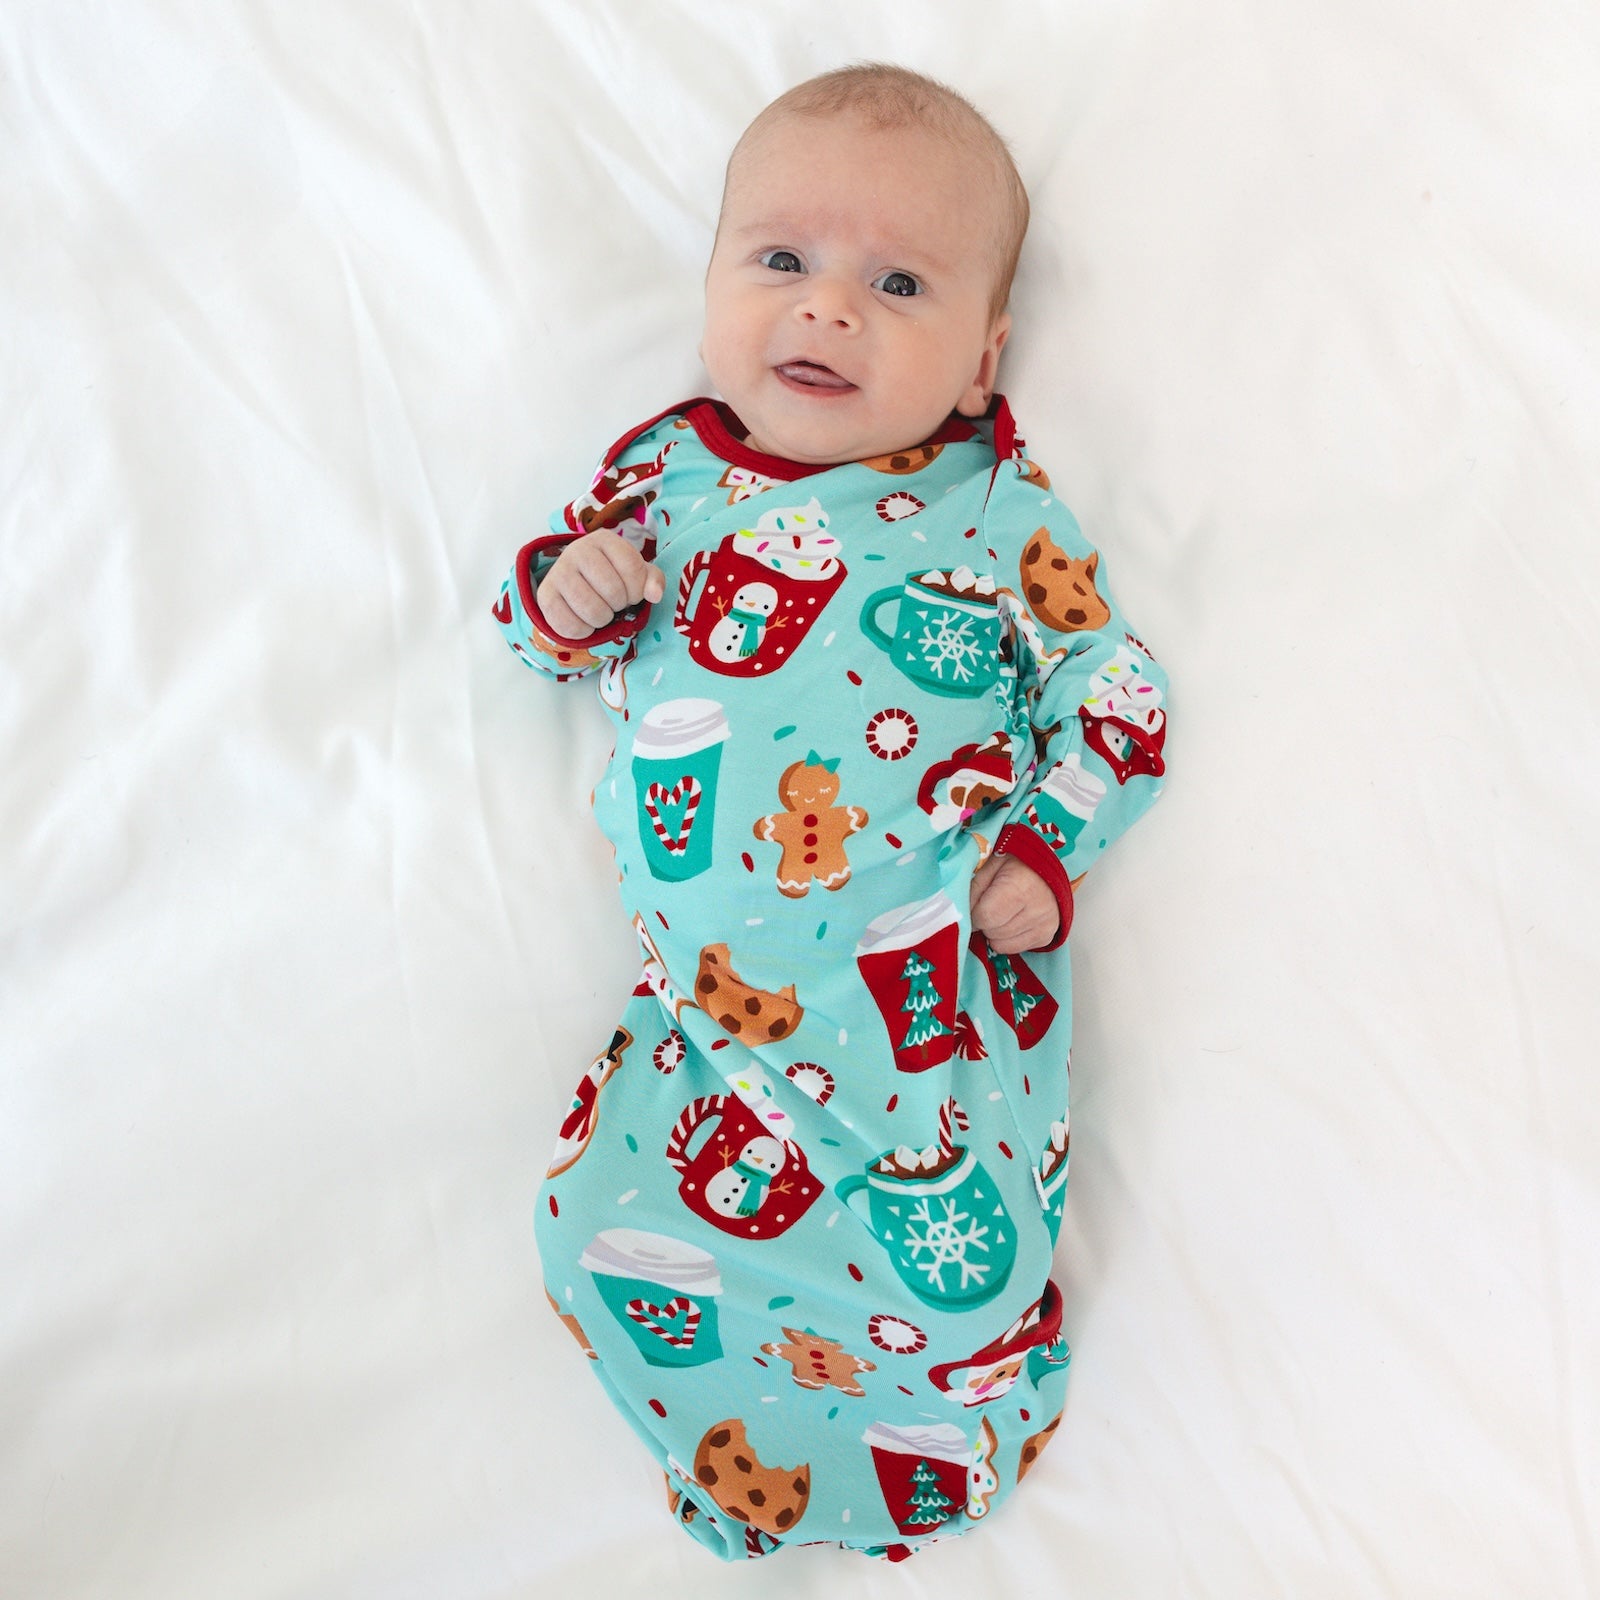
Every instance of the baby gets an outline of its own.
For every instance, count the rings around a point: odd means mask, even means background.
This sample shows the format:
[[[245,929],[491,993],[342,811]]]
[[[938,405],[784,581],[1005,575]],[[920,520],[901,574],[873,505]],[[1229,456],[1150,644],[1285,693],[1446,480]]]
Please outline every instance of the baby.
[[[616,1404],[666,1473],[670,1510],[689,1534],[728,1560],[795,1543],[833,1543],[893,1558],[983,1520],[1029,1469],[1059,1421],[1068,1356],[1051,1264],[1066,1179],[1070,988],[1067,947],[1075,882],[1157,795],[1163,770],[1163,676],[1114,605],[1098,559],[993,392],[1028,201],[1002,140],[955,92],[907,70],[868,64],[802,83],[761,112],[733,151],[707,281],[702,359],[721,398],[686,401],[634,429],[606,454],[594,481],[520,556],[495,612],[515,650],[556,680],[594,674],[618,740],[593,797],[641,947],[641,978],[610,1042],[578,1085],[540,1198],[538,1239],[548,1293]]]

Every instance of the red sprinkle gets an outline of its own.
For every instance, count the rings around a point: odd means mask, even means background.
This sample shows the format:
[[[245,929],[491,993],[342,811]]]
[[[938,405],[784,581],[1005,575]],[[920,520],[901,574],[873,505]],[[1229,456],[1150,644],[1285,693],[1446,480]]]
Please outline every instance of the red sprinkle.
[[[1031,1094],[1031,1088],[1028,1076],[1025,1073],[1024,1080],[1024,1086],[1025,1094]]]
[[[855,1281],[859,1282],[863,1281],[863,1275],[861,1271],[853,1262],[848,1262],[847,1266],[850,1274]]]
[[[769,1364],[758,1355],[751,1357],[756,1363],[764,1368]]]
[[[853,670],[847,669],[847,676],[852,683],[858,687],[862,685],[862,678]]]
[[[730,1041],[725,1038],[719,1038],[712,1043],[711,1050],[714,1051],[727,1047]]]
[[[667,1414],[665,1407],[657,1398],[651,1398],[648,1403],[653,1411],[661,1418],[665,1418]]]
[[[1019,1419],[1024,1422],[1030,1420],[1030,1413],[1025,1409],[1019,1408]]]
[[[741,860],[746,870],[753,873],[754,869],[754,864],[751,855],[747,852],[741,852]]]
[[[547,1196],[550,1213],[554,1216],[559,1216],[559,1209],[555,1195],[553,1193]]]
[[[969,527],[965,532],[963,536],[965,538],[971,538],[975,537],[976,531],[976,527]]]
[[[655,913],[663,928],[670,930],[670,926],[659,910]]]
[[[896,849],[902,848],[902,842],[898,837],[891,833],[886,833],[885,837],[892,847]]]
[[[893,1112],[897,1106],[898,1100],[898,1093],[891,1095],[886,1106],[886,1112]]]
[[[998,1141],[998,1147],[1001,1152],[1008,1160],[1013,1158],[1013,1153],[1007,1144],[1003,1141]]]
[[[901,1392],[909,1396],[913,1395],[914,1391],[911,1390],[903,1385],[897,1385]]]

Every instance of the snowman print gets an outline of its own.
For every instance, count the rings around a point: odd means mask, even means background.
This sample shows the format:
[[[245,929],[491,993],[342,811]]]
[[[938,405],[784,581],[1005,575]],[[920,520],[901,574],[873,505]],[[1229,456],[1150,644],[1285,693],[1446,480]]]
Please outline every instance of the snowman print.
[[[767,1186],[785,1165],[786,1153],[782,1142],[770,1136],[762,1135],[749,1139],[734,1162],[708,1181],[705,1187],[705,1200],[711,1210],[724,1217],[750,1217],[757,1213],[766,1197]]]
[[[735,593],[727,612],[711,629],[707,643],[713,657],[726,665],[752,657],[759,650],[770,621],[779,606],[779,595],[775,587],[762,581],[743,584]]]

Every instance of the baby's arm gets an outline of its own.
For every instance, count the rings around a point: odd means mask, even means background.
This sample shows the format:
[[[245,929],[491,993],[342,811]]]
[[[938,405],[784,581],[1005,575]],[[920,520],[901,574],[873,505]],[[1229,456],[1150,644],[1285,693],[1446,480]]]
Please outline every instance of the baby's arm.
[[[664,574],[614,531],[603,529],[582,536],[566,546],[537,587],[537,601],[550,631],[562,641],[579,643],[611,622],[619,612],[644,600],[655,604],[665,593]]]
[[[666,412],[627,434],[605,453],[587,491],[551,515],[548,532],[523,546],[493,610],[508,642],[530,668],[560,681],[586,676],[635,650],[634,636],[644,625],[647,611],[619,614],[664,596],[664,575],[647,559],[655,554],[657,529],[652,507],[659,494],[677,423],[676,412]]]
[[[587,534],[562,531],[534,540],[520,552],[513,571],[504,584],[493,612],[508,642],[528,666],[559,681],[585,676],[601,668],[607,660],[632,653],[635,635],[649,613],[642,611],[619,619],[619,611],[644,599],[659,599],[664,591],[664,576],[616,531],[599,529]],[[598,624],[585,618],[599,615]]]
[[[1035,769],[1006,803],[994,858],[1014,861],[1052,893],[1059,920],[1044,949],[1062,943],[1071,928],[1075,885],[1110,843],[1147,809],[1160,791],[1165,768],[1165,675],[1127,624],[1107,586],[1098,555],[1038,468],[1015,456],[998,470],[985,511],[984,530],[1002,587],[1002,606],[1012,626],[1019,681],[1013,738],[1033,745]]]

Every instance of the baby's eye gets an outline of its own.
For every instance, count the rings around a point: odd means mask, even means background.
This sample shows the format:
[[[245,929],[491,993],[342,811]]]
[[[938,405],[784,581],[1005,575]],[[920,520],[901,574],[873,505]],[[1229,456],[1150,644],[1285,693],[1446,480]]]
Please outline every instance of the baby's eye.
[[[794,252],[786,249],[776,249],[765,253],[760,259],[760,264],[772,270],[788,273],[800,273],[805,270],[799,258]]]
[[[922,293],[922,287],[914,277],[903,271],[892,271],[881,276],[872,286],[888,294],[896,296],[913,296]]]

